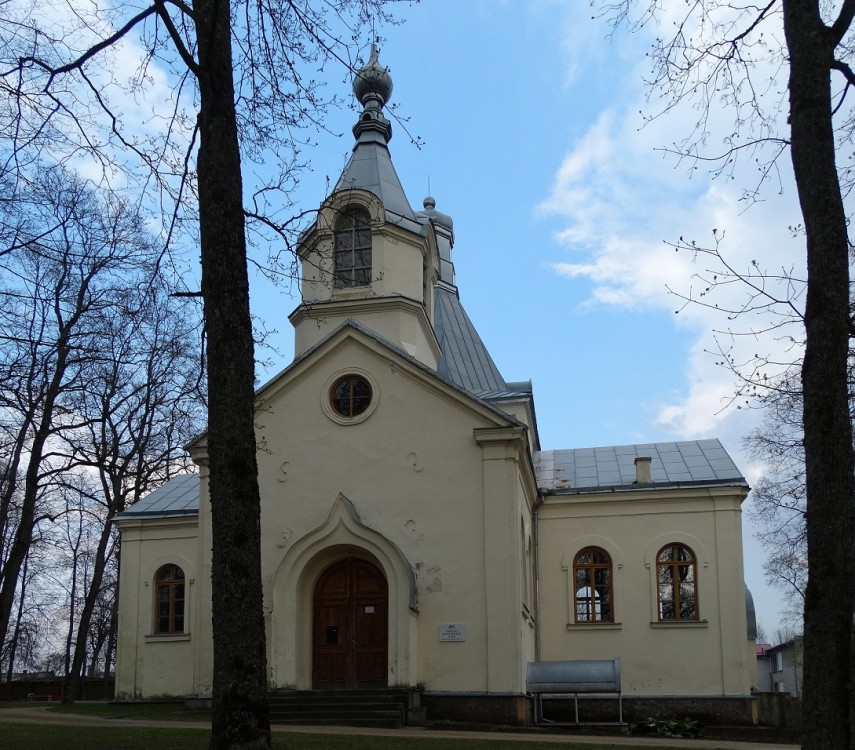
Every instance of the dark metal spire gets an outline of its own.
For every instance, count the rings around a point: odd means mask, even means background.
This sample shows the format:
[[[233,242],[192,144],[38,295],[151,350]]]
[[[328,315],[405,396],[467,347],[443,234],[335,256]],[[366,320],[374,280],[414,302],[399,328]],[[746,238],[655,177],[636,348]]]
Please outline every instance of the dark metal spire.
[[[358,141],[370,140],[377,133],[383,138],[385,144],[393,137],[391,124],[381,110],[391,95],[393,84],[388,68],[379,65],[379,55],[376,45],[372,44],[369,62],[355,74],[352,85],[354,93],[363,106],[363,110],[353,132]]]
[[[353,92],[364,107],[353,130],[356,141],[352,155],[333,192],[352,189],[367,190],[380,198],[387,213],[387,220],[398,223],[403,219],[413,222],[411,228],[415,231],[419,228],[391,160],[387,144],[392,136],[392,126],[383,113],[383,108],[392,93],[393,85],[388,69],[379,63],[377,47],[373,45],[368,63],[355,73],[353,83]]]

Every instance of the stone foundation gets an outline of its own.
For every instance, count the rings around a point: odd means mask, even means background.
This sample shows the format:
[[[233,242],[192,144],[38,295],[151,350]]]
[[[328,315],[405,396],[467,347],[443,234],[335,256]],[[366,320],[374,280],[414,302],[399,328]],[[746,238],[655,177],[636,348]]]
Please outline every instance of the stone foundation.
[[[760,724],[767,726],[785,727],[801,729],[802,723],[801,700],[786,693],[757,693],[756,697],[758,702]]]
[[[739,697],[674,696],[638,697],[623,696],[623,718],[625,722],[640,718],[693,718],[706,725],[750,726],[757,723],[757,711],[755,699],[751,696]],[[581,723],[610,723],[618,721],[618,703],[617,698],[606,696],[600,698],[579,698],[579,719]],[[572,695],[566,698],[544,699],[543,704],[544,716],[552,722],[574,722],[574,703]]]
[[[716,697],[696,696],[632,697],[624,696],[623,701],[623,722],[641,718],[693,718],[708,726],[752,726],[757,724],[757,706],[754,697]],[[446,720],[467,723],[484,723],[513,726],[529,726],[533,721],[533,705],[530,697],[515,694],[439,693],[424,692],[420,700],[429,722]],[[611,696],[579,698],[579,719],[581,723],[616,723],[618,719],[618,700]],[[572,696],[564,698],[543,699],[544,716],[550,721],[574,723],[574,704]]]
[[[518,694],[437,693],[426,692],[421,695],[421,704],[425,708],[428,721],[447,720],[451,721],[484,723],[513,726],[528,726],[532,719],[532,701],[526,696]]]

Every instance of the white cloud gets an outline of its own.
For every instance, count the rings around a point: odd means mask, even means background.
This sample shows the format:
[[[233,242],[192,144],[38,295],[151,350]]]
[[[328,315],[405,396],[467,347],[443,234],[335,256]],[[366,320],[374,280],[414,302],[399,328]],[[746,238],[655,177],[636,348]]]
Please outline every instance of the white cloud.
[[[54,81],[52,91],[64,104],[52,115],[52,123],[58,132],[69,133],[68,141],[55,137],[50,145],[52,158],[71,165],[82,175],[97,184],[106,178],[114,188],[139,188],[139,179],[125,173],[141,166],[126,144],[132,144],[149,153],[154,161],[171,156],[173,162],[161,165],[162,174],[180,171],[182,159],[195,118],[182,117],[185,113],[176,104],[178,78],[167,69],[169,61],[148,60],[142,37],[144,26],[140,25],[81,65],[87,81],[75,70],[62,75]],[[7,10],[30,24],[43,32],[28,40],[20,39],[21,44],[32,44],[36,54],[53,64],[68,64],[78,59],[95,45],[108,38],[138,10],[126,5],[106,6],[71,0],[55,0],[33,5],[16,0]],[[46,73],[35,67],[30,69],[33,94],[40,92],[46,81]],[[43,110],[30,112],[34,128],[54,103],[42,98]],[[177,146],[173,154],[154,144],[163,141],[167,132]],[[193,86],[185,84],[183,95],[189,101]],[[90,151],[79,147],[84,137]],[[114,128],[121,133],[121,141],[111,132]],[[168,54],[168,44],[159,54]]]
[[[650,61],[644,60],[626,74],[638,83],[627,98],[616,97],[556,165],[552,186],[537,208],[542,215],[558,218],[562,226],[555,232],[556,254],[549,267],[559,277],[590,282],[585,306],[662,312],[660,331],[650,331],[651,340],[668,337],[678,329],[693,338],[683,361],[663,361],[663,366],[681,371],[684,387],[673,394],[660,395],[651,416],[651,432],[687,439],[716,436],[726,444],[749,482],[756,481],[765,468],[742,450],[742,439],[759,424],[763,412],[731,402],[738,380],[716,354],[719,345],[730,350],[735,362],[749,361],[755,354],[770,355],[783,364],[799,356],[784,331],[751,335],[729,335],[764,329],[778,322],[772,309],[734,317],[723,311],[752,305],[747,287],[741,283],[720,284],[700,300],[710,306],[683,303],[666,289],[696,298],[707,289],[712,273],[719,271],[716,281],[726,280],[708,256],[675,250],[666,243],[683,239],[709,247],[718,242],[722,254],[736,272],[757,271],[804,277],[804,240],[791,235],[789,227],[800,223],[800,211],[790,173],[789,154],[783,154],[764,187],[758,203],[742,201],[744,191],[756,186],[762,165],[757,154],[741,154],[730,172],[712,180],[708,163],[677,159],[662,152],[690,134],[698,121],[698,110],[684,104],[641,128],[640,111],[651,111],[641,84]],[[766,614],[765,626],[774,628],[781,597],[766,586],[762,570],[765,555],[752,530],[750,515],[744,515],[746,581],[755,595],[758,612]],[[709,154],[726,148],[726,137],[733,132],[733,111],[720,101],[712,101],[707,122],[709,129],[704,147]],[[785,79],[759,93],[774,109],[786,87]],[[771,81],[781,68],[774,59],[756,70],[759,80]],[[792,293],[785,284],[770,282],[769,291],[785,300]],[[668,1],[666,10],[672,19],[686,12],[686,4]],[[631,91],[631,85],[621,71],[616,90]],[[766,39],[774,37],[774,30],[766,29]]]
[[[738,164],[732,180],[712,180],[695,172],[690,181],[682,168],[675,169],[649,146],[664,136],[665,120],[655,122],[652,128],[639,131],[631,114],[639,109],[630,105],[605,111],[564,157],[555,174],[552,188],[537,210],[543,214],[560,216],[565,224],[554,236],[565,256],[549,265],[556,274],[575,279],[586,278],[592,283],[586,305],[606,305],[629,309],[661,309],[670,313],[671,320],[662,324],[691,330],[697,338],[685,366],[687,396],[661,407],[656,423],[678,436],[689,437],[708,432],[729,415],[721,409],[734,387],[734,375],[714,364],[715,331],[739,362],[754,354],[770,354],[787,362],[789,342],[774,336],[729,336],[727,331],[763,330],[776,321],[769,311],[732,318],[722,310],[737,310],[748,304],[748,288],[742,283],[720,284],[726,279],[711,257],[682,249],[677,253],[669,243],[696,241],[699,246],[712,247],[717,240],[723,257],[741,274],[755,268],[778,272],[795,268],[797,277],[803,264],[803,244],[787,230],[799,214],[794,191],[788,183],[782,196],[769,188],[764,201],[747,207],[741,199],[743,186],[756,178],[756,164]],[[690,126],[676,111],[666,125],[670,133]],[[686,305],[668,290],[705,303]],[[788,289],[769,282],[772,293],[784,298]],[[720,285],[707,293],[714,273]]]

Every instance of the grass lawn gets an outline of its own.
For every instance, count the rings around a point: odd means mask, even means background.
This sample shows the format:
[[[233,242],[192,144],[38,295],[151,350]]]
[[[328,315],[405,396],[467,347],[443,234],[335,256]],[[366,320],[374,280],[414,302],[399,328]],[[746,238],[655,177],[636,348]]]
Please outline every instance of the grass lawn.
[[[4,721],[2,709],[23,705],[19,703],[0,703],[0,747],[4,750],[40,750],[44,748],[83,748],[90,750],[207,750],[209,730],[177,727],[173,728],[120,726],[88,727],[46,724],[18,724]],[[508,741],[476,739],[395,737],[348,735],[328,735],[273,732],[273,747],[277,750],[487,750],[492,747],[501,750],[547,750],[554,748],[564,750],[611,750],[609,745],[575,744],[569,735],[566,743],[545,744],[527,740],[524,736]],[[205,711],[188,711],[182,703],[120,703],[92,702],[64,706],[55,704],[48,707],[48,711],[114,719],[207,721],[211,717]],[[643,750],[658,750],[648,744]],[[40,704],[25,704],[34,708]],[[691,748],[691,740],[684,747]]]
[[[0,713],[0,746],[6,750],[40,750],[44,748],[84,748],[88,750],[206,750],[209,734],[207,730],[124,727],[75,727],[46,725],[4,724]],[[542,744],[521,739],[517,741],[502,741],[434,738],[390,737],[348,735],[310,735],[290,733],[273,733],[273,747],[277,750],[487,750],[494,747],[500,750],[547,750],[554,748],[564,750],[614,750],[600,745],[574,745],[569,737],[567,744]],[[657,750],[647,745],[643,750]]]
[[[160,720],[197,721],[210,721],[210,712],[201,710],[188,710],[182,700],[178,702],[112,703],[104,702],[78,703],[65,705],[52,704],[47,710],[59,713],[69,713],[113,719],[124,718]],[[0,713],[0,721],[2,721],[2,713]]]

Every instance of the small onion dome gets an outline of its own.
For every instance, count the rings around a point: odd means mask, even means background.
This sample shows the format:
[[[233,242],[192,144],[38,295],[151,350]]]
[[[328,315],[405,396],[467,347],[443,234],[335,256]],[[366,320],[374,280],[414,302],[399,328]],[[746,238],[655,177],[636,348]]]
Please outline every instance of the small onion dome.
[[[449,230],[453,230],[453,220],[449,215],[436,210],[436,202],[433,197],[429,196],[423,200],[423,211],[420,213],[431,218],[435,222],[441,226]]]
[[[371,93],[379,96],[384,105],[389,99],[393,89],[393,83],[387,68],[380,65],[378,61],[378,51],[376,45],[372,44],[370,58],[367,64],[355,73],[353,81],[353,91],[359,101],[364,104]]]

